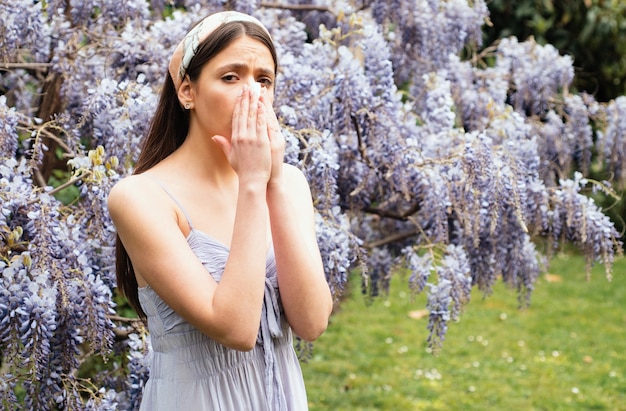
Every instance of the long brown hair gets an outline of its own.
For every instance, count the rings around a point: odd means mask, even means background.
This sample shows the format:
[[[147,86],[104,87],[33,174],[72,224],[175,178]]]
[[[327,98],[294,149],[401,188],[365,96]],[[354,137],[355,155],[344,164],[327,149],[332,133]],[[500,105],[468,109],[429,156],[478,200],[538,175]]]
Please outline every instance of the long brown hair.
[[[189,111],[182,110],[173,81],[168,71],[161,91],[159,102],[148,132],[142,143],[140,155],[134,169],[133,174],[139,174],[151,168],[175,151],[185,141],[189,127]],[[195,55],[191,60],[186,72],[192,82],[196,82],[205,64],[233,42],[244,35],[260,41],[268,48],[274,61],[274,70],[276,74],[278,68],[276,51],[272,40],[262,27],[250,22],[234,21],[220,26],[200,44]],[[145,320],[146,316],[140,304],[138,294],[138,286],[131,260],[118,235],[116,239],[116,265],[117,287],[141,319]]]

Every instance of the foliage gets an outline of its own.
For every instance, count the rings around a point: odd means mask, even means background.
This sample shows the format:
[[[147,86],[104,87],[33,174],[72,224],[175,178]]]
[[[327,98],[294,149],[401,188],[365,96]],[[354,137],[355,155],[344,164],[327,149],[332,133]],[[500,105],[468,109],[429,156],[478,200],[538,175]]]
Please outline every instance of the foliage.
[[[614,184],[624,184],[624,147],[623,98],[600,104],[589,94],[569,92],[574,72],[571,59],[551,46],[509,38],[478,53],[488,9],[484,0],[336,2],[265,4],[254,1],[61,1],[0,0],[0,14],[6,17],[0,29],[0,161],[0,348],[4,362],[1,369],[0,404],[7,409],[135,409],[148,374],[149,338],[139,323],[115,313],[114,230],[106,209],[106,195],[114,183],[132,171],[140,140],[150,121],[171,51],[197,17],[228,7],[255,14],[268,26],[277,44],[281,63],[275,103],[290,147],[285,157],[308,175],[315,201],[319,243],[332,290],[340,296],[350,268],[361,261],[364,292],[373,297],[386,289],[396,266],[409,267],[413,292],[427,291],[429,345],[434,352],[440,348],[450,320],[460,316],[474,286],[483,294],[490,294],[498,278],[516,290],[522,303],[531,297],[544,255],[550,256],[561,243],[572,242],[584,253],[588,266],[601,261],[609,278],[614,257],[622,251],[619,236],[608,217],[583,191],[591,187],[612,195],[610,182],[593,183],[586,177],[593,160],[615,174]],[[97,355],[107,364],[88,379],[79,371]],[[79,197],[55,196],[71,185]],[[58,186],[58,170],[67,171],[67,181]]]
[[[587,0],[493,0],[489,5],[493,25],[485,30],[486,43],[490,43],[496,39],[512,36],[523,39],[533,36],[536,41],[542,44],[551,44],[573,58],[577,72],[573,85],[576,89],[593,94],[600,101],[607,101],[626,93],[626,4],[622,1]]]

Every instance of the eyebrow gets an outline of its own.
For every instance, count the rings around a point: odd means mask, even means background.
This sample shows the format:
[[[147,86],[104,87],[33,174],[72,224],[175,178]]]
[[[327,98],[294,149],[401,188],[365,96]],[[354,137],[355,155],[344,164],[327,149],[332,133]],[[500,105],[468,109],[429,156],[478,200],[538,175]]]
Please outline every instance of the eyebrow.
[[[230,63],[232,64],[227,64],[218,68],[219,71],[240,71],[248,68],[248,64],[238,63]],[[256,70],[262,73],[261,74],[272,77],[275,75],[274,71],[266,68],[261,67]]]

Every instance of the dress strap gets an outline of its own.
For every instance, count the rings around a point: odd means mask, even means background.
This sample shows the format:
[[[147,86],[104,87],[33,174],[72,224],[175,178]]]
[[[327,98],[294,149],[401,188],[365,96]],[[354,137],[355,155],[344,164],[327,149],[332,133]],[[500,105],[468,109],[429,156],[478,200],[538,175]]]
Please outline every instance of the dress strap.
[[[161,181],[151,176],[146,176],[156,182],[168,195],[182,211],[186,218],[190,228],[192,229],[194,228],[189,215],[186,210],[183,206],[171,193]]]

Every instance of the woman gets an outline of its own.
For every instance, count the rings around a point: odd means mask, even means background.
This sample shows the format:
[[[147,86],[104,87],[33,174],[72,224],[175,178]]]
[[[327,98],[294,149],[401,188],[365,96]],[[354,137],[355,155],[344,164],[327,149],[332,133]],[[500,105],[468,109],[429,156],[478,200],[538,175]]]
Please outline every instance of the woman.
[[[109,210],[118,232],[118,285],[141,317],[147,319],[153,351],[150,377],[144,391],[141,410],[304,410],[308,408],[300,367],[292,345],[292,332],[309,342],[325,331],[332,308],[332,298],[325,278],[315,234],[313,207],[308,185],[299,169],[283,163],[285,142],[272,106],[277,64],[276,53],[267,29],[254,17],[234,12],[222,12],[207,17],[184,37],[172,56],[157,110],[133,175],[119,182],[109,194]]]

